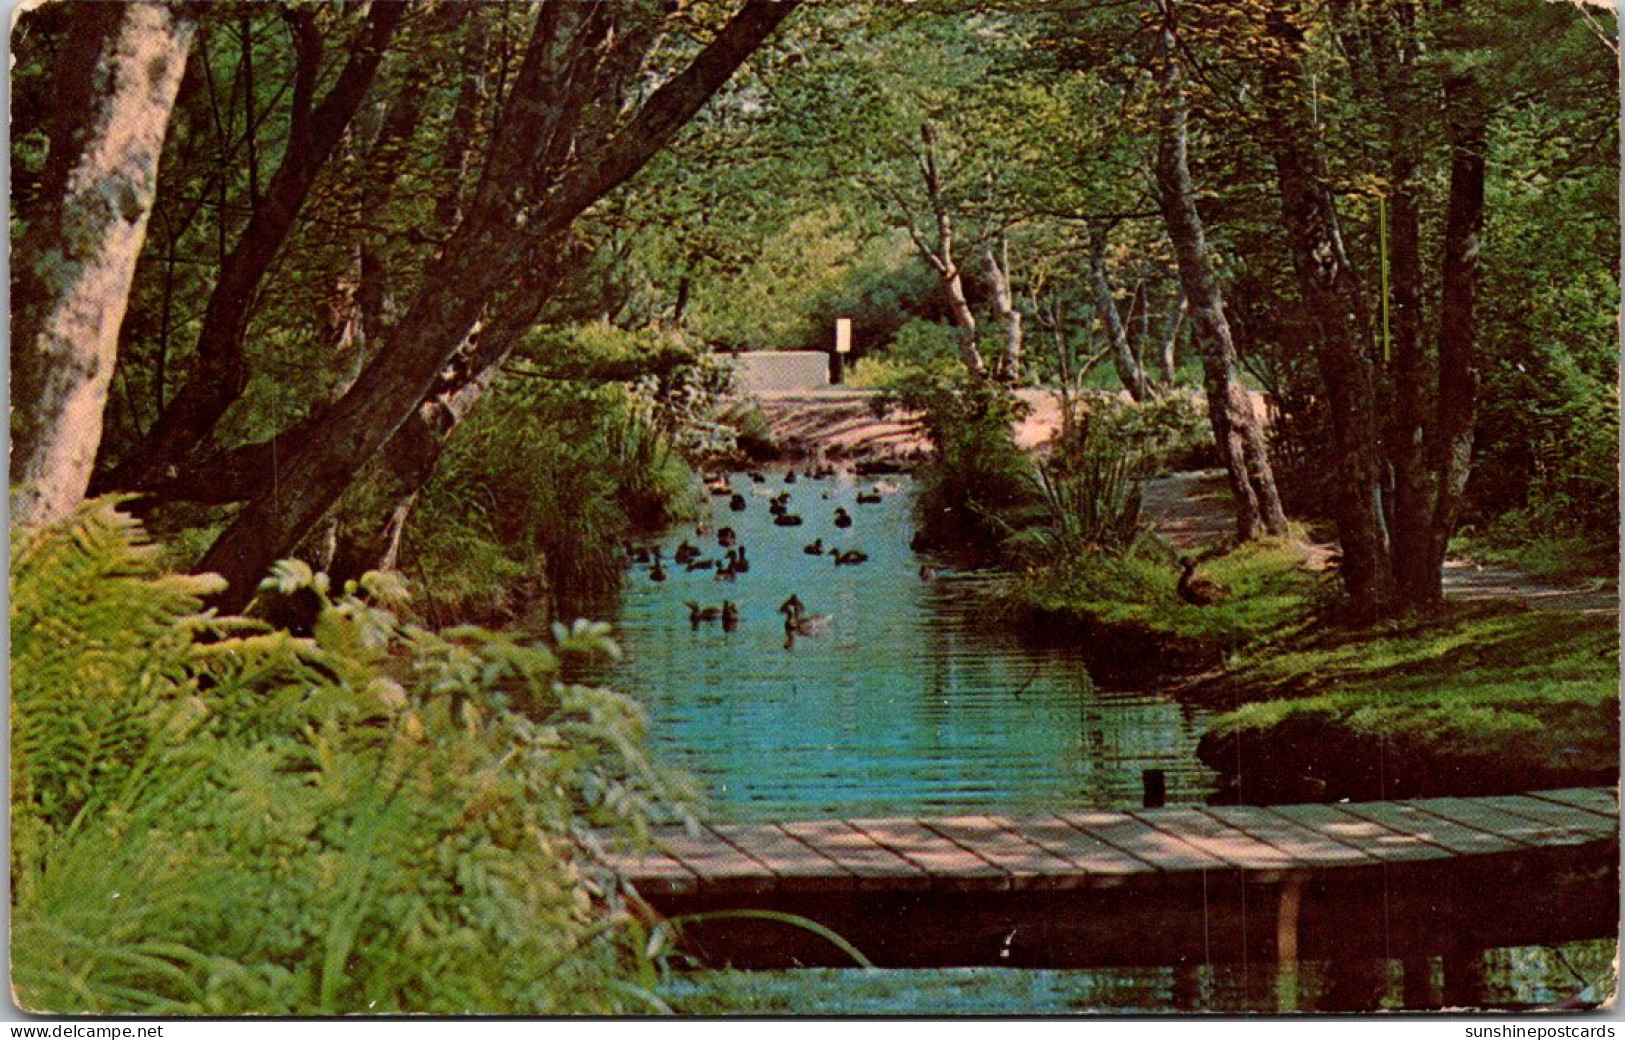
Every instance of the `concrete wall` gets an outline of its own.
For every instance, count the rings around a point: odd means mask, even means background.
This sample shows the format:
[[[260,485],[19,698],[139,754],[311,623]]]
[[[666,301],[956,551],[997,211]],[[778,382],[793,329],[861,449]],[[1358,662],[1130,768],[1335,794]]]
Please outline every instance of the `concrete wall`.
[[[807,351],[790,352],[768,351],[754,351],[739,353],[734,360],[742,389],[752,393],[793,392],[829,387],[829,355],[823,352]]]

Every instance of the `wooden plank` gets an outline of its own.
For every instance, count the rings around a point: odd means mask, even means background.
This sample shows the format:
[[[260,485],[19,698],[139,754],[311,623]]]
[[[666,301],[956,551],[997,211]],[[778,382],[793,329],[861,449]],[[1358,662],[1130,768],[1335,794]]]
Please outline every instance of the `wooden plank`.
[[[1450,852],[1410,834],[1398,833],[1370,820],[1350,815],[1337,806],[1318,804],[1297,804],[1270,807],[1266,811],[1307,827],[1333,840],[1339,841],[1384,862],[1401,862],[1448,858]]]
[[[1550,791],[1528,792],[1530,797],[1567,805],[1582,809],[1617,820],[1619,816],[1619,799],[1617,790],[1605,788],[1570,788]]]
[[[1562,827],[1570,828],[1588,835],[1593,840],[1618,839],[1619,823],[1617,818],[1606,817],[1562,803],[1546,801],[1524,795],[1512,795],[1478,799],[1485,804],[1512,814]]]
[[[1005,891],[1010,889],[1010,875],[974,852],[913,820],[888,818],[847,820],[850,825],[922,869],[931,877],[933,889],[948,891]]]
[[[1223,806],[1203,808],[1202,812],[1275,847],[1305,865],[1320,868],[1374,865],[1379,861],[1371,855],[1297,822],[1256,807]]]
[[[761,863],[743,853],[714,835],[704,831],[694,836],[682,828],[662,829],[654,835],[655,845],[678,861],[698,878],[700,893],[714,892],[719,894],[758,893],[770,891],[774,886],[774,875]]]
[[[1404,802],[1419,810],[1465,826],[1504,837],[1534,847],[1551,847],[1592,843],[1600,839],[1598,835],[1569,825],[1512,813],[1486,799],[1437,798]]]
[[[835,861],[770,824],[714,824],[709,827],[717,836],[760,862],[770,870],[777,880],[776,888],[780,891],[811,892],[831,892],[850,891],[858,887],[855,875]]]
[[[1092,884],[1111,883],[1126,877],[1159,873],[1157,867],[1070,826],[1056,816],[1000,820],[1006,829],[1044,850],[1073,864]]]
[[[1273,846],[1256,839],[1195,809],[1173,808],[1168,809],[1137,811],[1130,815],[1156,830],[1174,837],[1224,862],[1247,871],[1277,872],[1300,865],[1294,859]]]
[[[1088,883],[1088,874],[1071,861],[1036,844],[1014,829],[1016,822],[1004,817],[959,816],[955,817],[922,819],[920,823],[946,838],[968,848],[1009,874],[1011,887],[1016,890],[1056,890],[1080,887]]]
[[[627,879],[644,896],[688,895],[697,891],[699,878],[669,854],[653,849],[636,852],[612,851],[606,853],[606,858],[613,869]]]
[[[1407,804],[1388,802],[1366,802],[1362,803],[1340,803],[1339,808],[1351,814],[1370,820],[1399,833],[1411,834],[1422,840],[1461,855],[1474,855],[1504,852],[1527,848],[1526,844],[1511,838],[1482,831],[1427,814]]]
[[[1059,819],[1080,830],[1167,872],[1188,872],[1229,868],[1229,864],[1172,835],[1156,830],[1126,813],[1059,813]]]
[[[925,871],[878,844],[871,838],[840,820],[786,822],[777,826],[787,834],[839,863],[858,879],[859,888],[901,891],[924,891],[930,887],[930,879]]]

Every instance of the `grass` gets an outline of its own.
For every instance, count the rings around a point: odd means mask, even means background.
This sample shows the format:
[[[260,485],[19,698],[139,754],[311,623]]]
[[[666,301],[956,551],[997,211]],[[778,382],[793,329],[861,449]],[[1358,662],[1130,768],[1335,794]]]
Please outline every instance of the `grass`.
[[[1433,621],[1371,632],[1305,628],[1281,644],[1259,645],[1233,659],[1224,676],[1192,684],[1183,694],[1212,703],[1245,702],[1211,722],[1198,754],[1221,772],[1232,794],[1245,801],[1317,798],[1365,798],[1506,792],[1604,781],[1618,771],[1618,627],[1614,616],[1528,611],[1500,603],[1461,608]]]
[[[1530,536],[1514,541],[1497,538],[1493,532],[1481,537],[1459,537],[1451,543],[1451,554],[1490,564],[1520,568],[1537,577],[1548,579],[1595,582],[1617,577],[1619,562],[1616,548],[1598,544],[1596,539],[1578,535],[1546,534]]]
[[[1007,607],[1070,620],[1092,629],[1129,630],[1178,642],[1199,644],[1230,652],[1305,624],[1326,597],[1323,579],[1307,570],[1308,546],[1296,540],[1259,540],[1202,563],[1199,574],[1230,590],[1222,601],[1202,608],[1184,603],[1177,594],[1179,570],[1173,550],[1146,542],[1125,556],[1082,556],[1024,574],[1013,585],[1006,602]]]

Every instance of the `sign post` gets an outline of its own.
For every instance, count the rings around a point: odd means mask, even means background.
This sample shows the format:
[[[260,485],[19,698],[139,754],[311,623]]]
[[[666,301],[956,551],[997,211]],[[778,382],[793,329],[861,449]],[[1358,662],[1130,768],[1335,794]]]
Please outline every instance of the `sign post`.
[[[843,317],[836,320],[834,349],[831,355],[830,372],[830,382],[835,385],[839,385],[843,382],[845,356],[850,353],[852,342],[852,319]]]

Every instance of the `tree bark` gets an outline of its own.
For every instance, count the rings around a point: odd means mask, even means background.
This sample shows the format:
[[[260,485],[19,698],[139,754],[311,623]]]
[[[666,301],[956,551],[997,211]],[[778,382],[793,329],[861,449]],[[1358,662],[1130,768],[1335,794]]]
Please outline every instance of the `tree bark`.
[[[1197,343],[1203,363],[1205,393],[1214,436],[1229,477],[1236,512],[1238,537],[1244,542],[1262,535],[1285,536],[1288,529],[1264,438],[1248,394],[1238,378],[1235,345],[1194,197],[1188,162],[1187,110],[1172,31],[1164,30],[1164,66],[1156,165],[1159,205],[1176,257],[1185,304],[1193,315]],[[1171,354],[1172,335],[1166,338],[1165,354]]]
[[[100,439],[107,392],[116,361],[117,339],[153,204],[163,144],[196,26],[186,7],[158,3],[82,4],[75,12],[80,24],[56,71],[57,110],[49,131],[50,151],[41,204],[16,245],[12,360],[16,439],[11,447],[12,519],[15,524],[43,524],[66,515],[82,500],[90,480]]]
[[[1299,102],[1308,94],[1301,61],[1306,41],[1288,0],[1270,0],[1264,17],[1268,46],[1263,55],[1263,94],[1268,142],[1275,161],[1283,227],[1288,240],[1299,288],[1316,337],[1316,358],[1326,391],[1338,460],[1337,521],[1342,552],[1341,573],[1348,594],[1350,619],[1363,623],[1389,617],[1396,607],[1395,581],[1383,505],[1382,454],[1374,368],[1363,320],[1365,307],[1342,246],[1335,209],[1324,179],[1315,131]]]
[[[407,5],[397,0],[378,0],[372,6],[344,68],[319,105],[312,98],[320,69],[321,41],[307,12],[289,13],[297,44],[298,61],[287,145],[282,162],[269,181],[237,243],[226,256],[204,313],[192,373],[142,440],[97,486],[99,490],[140,490],[164,479],[204,440],[246,387],[249,377],[242,346],[259,287],[292,230],[320,170],[334,152],[369,89]]]
[[[567,18],[600,19],[601,9],[561,1],[543,5],[469,214],[426,275],[423,289],[380,353],[324,421],[320,435],[291,448],[276,486],[254,497],[199,562],[200,569],[221,573],[229,585],[218,604],[231,611],[246,604],[269,565],[297,545],[323,516],[370,458],[413,414],[496,290],[515,281],[530,251],[521,243],[550,243],[590,205],[643,168],[797,5],[793,0],[749,0],[689,66],[654,92],[640,110],[598,149],[565,165],[573,135],[562,123],[579,120],[592,98],[583,95],[585,63],[603,59],[596,51],[609,26],[592,24],[582,30],[589,47],[555,46]]]
[[[954,236],[952,215],[943,196],[941,177],[937,159],[935,129],[927,122],[921,128],[922,149],[918,159],[936,227],[936,240],[934,245],[926,243],[910,219],[909,230],[915,245],[941,278],[955,325],[960,331],[960,352],[962,361],[973,376],[980,377],[986,373],[979,349],[976,318],[965,294],[962,275],[954,255]]]
[[[1114,362],[1123,385],[1135,402],[1143,402],[1151,395],[1143,367],[1134,353],[1106,271],[1104,256],[1106,240],[1104,232],[1095,236],[1089,264],[1090,279],[1094,308],[1103,326],[1112,349]]]
[[[1021,379],[1023,360],[1023,315],[1015,305],[1011,279],[1008,242],[1002,233],[998,238],[997,246],[990,244],[985,251],[984,257],[993,293],[994,311],[1005,329],[1005,340],[996,371],[997,378],[1006,383],[1015,383]]]
[[[1458,520],[1471,465],[1479,381],[1476,358],[1476,300],[1484,216],[1488,108],[1475,74],[1468,70],[1446,77],[1444,106],[1450,150],[1450,183],[1446,219],[1438,340],[1437,420],[1428,443],[1428,462],[1435,488],[1428,524],[1428,543],[1399,564],[1402,596],[1408,609],[1433,611],[1442,599],[1442,568],[1448,545]]]

